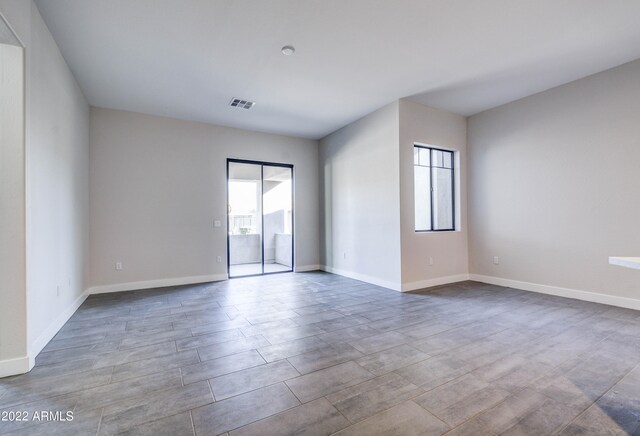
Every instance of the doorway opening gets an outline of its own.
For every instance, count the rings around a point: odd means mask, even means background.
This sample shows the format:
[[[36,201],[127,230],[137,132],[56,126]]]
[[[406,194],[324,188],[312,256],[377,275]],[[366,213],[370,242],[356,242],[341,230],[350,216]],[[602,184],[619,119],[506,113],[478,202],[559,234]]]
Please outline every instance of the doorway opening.
[[[228,206],[227,223],[227,251],[228,273],[229,278],[287,272],[292,272],[294,262],[293,175],[293,165],[236,159],[227,159],[227,202]]]

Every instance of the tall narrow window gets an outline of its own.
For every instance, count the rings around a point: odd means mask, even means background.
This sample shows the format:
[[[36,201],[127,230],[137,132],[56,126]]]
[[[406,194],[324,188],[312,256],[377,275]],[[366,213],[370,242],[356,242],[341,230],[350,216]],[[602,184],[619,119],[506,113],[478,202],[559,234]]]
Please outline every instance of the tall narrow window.
[[[454,159],[454,152],[427,146],[414,145],[414,180],[415,202],[415,231],[455,231]]]

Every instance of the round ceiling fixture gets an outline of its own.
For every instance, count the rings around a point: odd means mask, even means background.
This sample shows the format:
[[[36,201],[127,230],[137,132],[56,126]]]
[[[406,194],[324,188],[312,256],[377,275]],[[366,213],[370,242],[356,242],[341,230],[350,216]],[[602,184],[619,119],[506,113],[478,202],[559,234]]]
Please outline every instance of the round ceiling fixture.
[[[287,46],[282,47],[281,52],[286,56],[290,56],[295,53],[295,49],[294,47],[290,45],[285,45]]]

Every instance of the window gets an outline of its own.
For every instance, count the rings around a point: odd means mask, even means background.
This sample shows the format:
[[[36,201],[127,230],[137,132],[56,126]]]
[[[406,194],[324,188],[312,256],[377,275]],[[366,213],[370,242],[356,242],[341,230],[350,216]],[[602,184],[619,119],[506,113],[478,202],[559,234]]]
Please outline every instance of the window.
[[[429,146],[422,146],[414,145],[414,179],[415,201],[415,231],[455,231],[454,159],[454,152],[440,149]]]

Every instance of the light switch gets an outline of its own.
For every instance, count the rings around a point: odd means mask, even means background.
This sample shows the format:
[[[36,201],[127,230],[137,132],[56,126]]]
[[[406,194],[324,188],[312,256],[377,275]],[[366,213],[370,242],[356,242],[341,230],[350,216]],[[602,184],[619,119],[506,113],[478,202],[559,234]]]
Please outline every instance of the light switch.
[[[214,223],[214,227],[221,227],[221,221],[219,220],[215,220]]]

